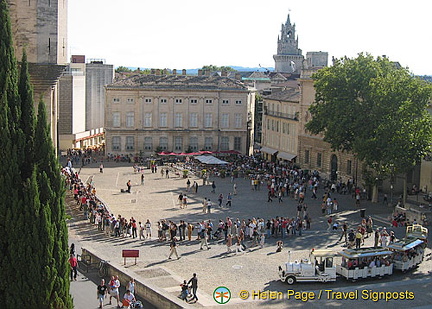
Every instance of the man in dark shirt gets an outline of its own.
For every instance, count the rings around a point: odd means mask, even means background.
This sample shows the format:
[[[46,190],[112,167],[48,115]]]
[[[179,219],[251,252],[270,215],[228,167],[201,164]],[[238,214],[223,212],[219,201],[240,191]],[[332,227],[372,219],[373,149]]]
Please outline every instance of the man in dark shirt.
[[[196,273],[194,273],[192,278],[188,281],[188,286],[189,284],[191,285],[193,297],[191,298],[190,302],[192,302],[192,301],[196,302],[198,301],[197,292],[198,285],[197,283],[198,281]]]
[[[106,298],[107,289],[108,289],[106,285],[105,286],[105,281],[106,280],[102,279],[100,285],[97,286],[97,297],[99,300],[99,304],[100,302],[99,308],[103,308],[103,303],[105,296]]]

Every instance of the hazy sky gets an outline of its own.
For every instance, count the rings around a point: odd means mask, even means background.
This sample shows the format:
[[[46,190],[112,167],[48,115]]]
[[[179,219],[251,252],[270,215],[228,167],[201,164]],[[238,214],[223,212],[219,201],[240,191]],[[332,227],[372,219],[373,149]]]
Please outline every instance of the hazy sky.
[[[338,58],[344,56],[354,57],[360,52],[368,52],[375,56],[386,55],[393,61],[399,61],[401,65],[420,75],[432,75],[432,22],[431,18],[432,0],[401,1],[397,0],[296,0],[217,0],[69,0],[69,54],[84,54],[88,58],[102,58],[109,64],[147,68],[192,69],[211,64],[222,66],[226,65],[275,67],[273,57],[277,49],[277,40],[281,27],[290,12],[291,23],[296,23],[296,34],[299,38],[299,46],[305,56],[307,51],[328,51],[329,63],[332,56]]]

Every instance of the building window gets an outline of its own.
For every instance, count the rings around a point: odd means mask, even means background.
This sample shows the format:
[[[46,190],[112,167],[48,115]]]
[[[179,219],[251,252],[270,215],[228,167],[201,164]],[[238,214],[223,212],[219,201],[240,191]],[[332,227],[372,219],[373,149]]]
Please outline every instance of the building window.
[[[144,149],[147,150],[152,150],[153,148],[152,137],[145,137],[144,140]]]
[[[126,127],[130,127],[128,128],[134,127],[134,112],[127,112],[126,115]]]
[[[120,136],[113,136],[112,139],[112,150],[121,150],[121,141]]]
[[[221,117],[221,128],[229,128],[229,114],[222,114]]]
[[[126,150],[134,150],[134,137],[132,136],[127,136],[126,139]]]
[[[271,120],[271,130],[274,131],[275,131],[275,121],[273,120]]]
[[[198,102],[198,100],[196,99],[190,99],[190,103],[193,104],[197,104]]]
[[[196,137],[190,137],[189,144],[190,149],[194,151],[198,150],[198,138]]]
[[[235,116],[235,128],[242,128],[242,114],[238,113],[236,113]]]
[[[322,165],[322,153],[317,153],[317,167],[321,167]]]
[[[237,105],[241,105],[242,103],[242,101],[240,100],[236,100],[235,103]]]
[[[150,98],[145,98],[145,103],[149,103],[148,104],[152,103],[152,99]]]
[[[120,103],[120,98],[113,98],[113,103]]]
[[[236,150],[240,151],[241,149],[241,137],[234,137],[234,150]]]
[[[221,150],[229,150],[229,137],[221,137],[221,144],[220,146]]]
[[[145,113],[144,118],[144,127],[152,127],[152,113]]]
[[[131,104],[134,103],[134,99],[132,98],[127,98],[127,103]]]
[[[271,120],[267,119],[267,130],[270,130],[270,121]]]
[[[179,136],[175,136],[177,137],[174,137],[174,149],[176,150],[180,150],[180,152],[183,148],[183,137]]]
[[[182,104],[182,99],[178,98],[175,99],[175,104]]]
[[[204,126],[204,127],[208,128],[212,127],[212,113],[205,113]]]
[[[304,163],[308,164],[310,161],[310,152],[309,150],[305,150],[305,154]]]
[[[207,150],[212,150],[213,146],[213,138],[211,137],[205,137],[204,149]]]
[[[160,125],[158,126],[163,127],[167,127],[167,113],[160,113]]]
[[[352,175],[352,162],[351,160],[347,160],[347,175]]]
[[[276,121],[276,132],[279,132],[279,121]]]
[[[207,104],[212,104],[212,99],[206,99],[205,102]]]
[[[112,114],[113,126],[114,127],[120,127],[121,123],[120,118],[120,112],[115,112]]]
[[[224,105],[228,105],[229,104],[229,100],[222,100],[222,104]]]
[[[166,137],[160,137],[159,140],[159,146],[161,150],[167,150],[168,148],[168,138]]]
[[[181,128],[183,126],[182,123],[182,113],[175,113],[175,127],[177,128]]]
[[[197,127],[198,125],[198,114],[196,113],[190,113],[190,127]]]
[[[160,101],[161,104],[166,104],[167,103],[167,99],[165,98],[161,98]]]

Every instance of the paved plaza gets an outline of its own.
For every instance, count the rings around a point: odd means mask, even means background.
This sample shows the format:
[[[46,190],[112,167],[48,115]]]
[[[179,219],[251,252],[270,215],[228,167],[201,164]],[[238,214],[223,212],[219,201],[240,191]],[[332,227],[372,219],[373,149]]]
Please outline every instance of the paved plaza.
[[[279,291],[286,294],[287,290],[318,292],[323,289],[331,289],[335,291],[352,291],[358,289],[370,289],[374,291],[399,291],[412,290],[422,286],[425,292],[416,292],[414,300],[410,301],[409,307],[420,307],[430,304],[432,282],[429,272],[432,268],[432,260],[425,261],[419,268],[408,274],[397,274],[381,280],[367,280],[355,283],[340,279],[333,283],[323,284],[299,284],[289,286],[279,280],[277,268],[288,260],[288,251],[291,251],[291,260],[306,258],[310,249],[330,248],[336,251],[343,249],[343,242],[338,242],[340,232],[327,231],[327,217],[321,215],[320,200],[312,200],[308,191],[305,202],[308,206],[308,212],[312,218],[311,230],[305,230],[302,236],[290,236],[284,239],[283,252],[276,253],[276,238],[267,239],[264,248],[252,247],[243,254],[227,253],[225,241],[210,241],[210,250],[200,250],[200,242],[196,240],[196,230],[192,241],[179,242],[180,259],[168,260],[169,242],[157,242],[157,220],[167,219],[178,223],[181,219],[194,224],[211,219],[216,227],[219,220],[227,217],[244,219],[259,218],[269,219],[279,216],[294,218],[297,212],[295,200],[285,196],[281,204],[274,198],[272,203],[267,202],[267,189],[263,185],[260,191],[251,190],[250,179],[235,179],[238,194],[234,196],[231,208],[217,206],[218,193],[223,193],[225,200],[229,192],[233,192],[233,184],[230,178],[212,178],[216,185],[216,193],[211,193],[211,185],[204,186],[201,179],[191,177],[191,182],[197,181],[199,185],[198,194],[186,192],[186,180],[171,172],[170,178],[162,177],[159,168],[156,174],[148,169],[144,170],[145,183],[141,186],[141,174],[135,173],[131,164],[106,162],[104,173],[100,173],[97,163],[81,168],[80,176],[83,181],[91,181],[96,188],[97,194],[106,204],[112,213],[144,222],[148,219],[153,223],[151,240],[107,237],[80,216],[69,222],[70,237],[99,257],[106,260],[136,279],[161,289],[168,295],[175,297],[180,293],[180,283],[185,279],[189,280],[193,272],[198,274],[199,286],[198,293],[199,301],[195,304],[185,304],[185,307],[220,307],[213,298],[213,291],[220,286],[229,287],[232,297],[227,306],[234,309],[246,305],[251,308],[270,307],[274,308],[303,307],[311,308],[344,304],[367,306],[371,308],[389,308],[397,302],[354,300],[313,300],[305,301],[292,299],[266,300],[240,299],[239,291]],[[392,211],[388,206],[363,201],[359,209],[351,196],[334,194],[339,201],[339,209],[334,218],[340,222],[346,221],[350,227],[356,227],[361,221],[360,208],[366,209],[366,215],[372,215],[375,228],[389,225],[386,219]],[[136,266],[130,263],[123,267],[122,249],[140,249],[140,257]],[[202,201],[204,197],[210,198],[213,205],[211,214],[202,213]],[[186,209],[180,209],[177,198],[180,193],[187,193],[188,205]],[[125,189],[128,179],[132,182],[131,193],[121,193],[121,189]],[[398,239],[404,236],[404,228],[395,228]],[[367,246],[373,246],[373,237],[365,240]],[[321,188],[318,192],[319,197],[324,193]],[[252,242],[245,242],[248,249]]]

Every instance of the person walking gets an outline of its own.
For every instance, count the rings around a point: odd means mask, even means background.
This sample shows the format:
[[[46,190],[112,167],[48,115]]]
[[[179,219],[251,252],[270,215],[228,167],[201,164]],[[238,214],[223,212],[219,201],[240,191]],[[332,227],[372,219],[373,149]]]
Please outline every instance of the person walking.
[[[211,203],[210,199],[208,199],[207,204],[207,213],[210,214],[211,213],[212,201]]]
[[[237,195],[237,185],[235,182],[233,185],[233,194],[236,195]]]
[[[100,171],[100,173],[103,173],[104,166],[102,162],[99,167]]]
[[[171,259],[171,256],[174,254],[177,258],[178,259],[180,258],[177,252],[177,241],[176,237],[172,237],[170,244],[170,253],[168,259]]]
[[[127,187],[127,192],[130,193],[131,193],[131,180],[128,180],[127,185],[126,183]]]
[[[148,218],[145,224],[146,234],[146,238],[149,238],[150,240],[151,236],[151,223],[149,219]]]
[[[71,282],[72,280],[76,281],[77,279],[77,266],[78,264],[77,259],[74,254],[71,254],[69,259],[69,263],[71,267],[71,274],[70,272],[71,278]]]
[[[272,202],[273,201],[272,198],[272,194],[270,190],[268,192],[268,198],[267,202]]]
[[[189,302],[194,302],[195,304],[198,300],[197,294],[198,284],[198,279],[196,273],[193,273],[193,274],[192,278],[188,281],[188,285],[191,285],[193,297],[191,298]]]
[[[99,308],[103,308],[103,304],[104,300],[105,299],[107,294],[108,288],[105,284],[105,280],[103,279],[101,279],[101,283],[97,286],[97,298],[99,301]]]
[[[223,194],[221,193],[220,192],[218,199],[218,203],[219,207],[222,207],[223,198]]]
[[[203,229],[200,233],[200,239],[201,241],[200,246],[200,250],[203,250],[203,246],[206,246],[207,250],[211,249],[210,248],[208,245],[207,238],[208,234],[207,236],[207,229]]]
[[[145,185],[144,184],[145,177],[143,172],[141,175],[141,185]]]
[[[216,188],[215,181],[213,181],[212,184],[212,191],[210,192],[215,193]]]
[[[189,192],[191,183],[190,180],[191,179],[188,179],[186,185],[187,183],[187,186],[186,191]]]
[[[113,304],[112,303],[111,300],[113,296],[117,301],[117,305],[120,309],[120,301],[119,292],[120,282],[118,276],[112,276],[112,278],[109,284],[110,292],[109,291],[110,297],[109,305]]]
[[[232,205],[232,196],[230,192],[227,197],[227,201],[226,206],[227,206],[231,207]]]

